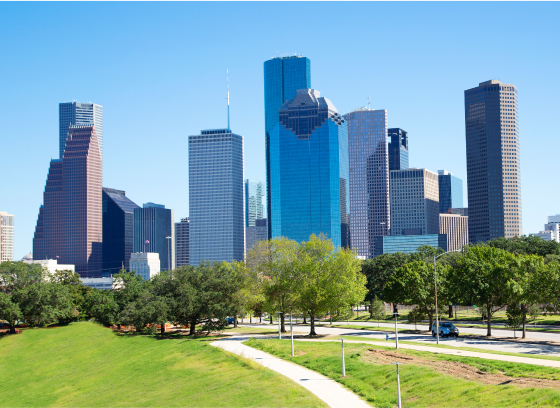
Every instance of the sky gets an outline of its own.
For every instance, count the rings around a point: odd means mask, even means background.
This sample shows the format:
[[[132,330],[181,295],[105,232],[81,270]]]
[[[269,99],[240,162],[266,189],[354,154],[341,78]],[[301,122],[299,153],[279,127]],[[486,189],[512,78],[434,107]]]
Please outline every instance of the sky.
[[[67,101],[94,102],[104,106],[104,186],[123,190],[136,203],[156,202],[174,210],[176,222],[189,215],[188,194],[188,136],[198,134],[203,129],[227,127],[226,104],[226,66],[229,70],[232,130],[244,137],[245,178],[265,180],[263,62],[275,56],[301,54],[311,59],[311,86],[332,101],[341,114],[366,105],[369,97],[374,109],[388,109],[388,125],[409,131],[410,167],[449,171],[463,180],[465,207],[467,203],[464,91],[493,78],[517,86],[519,99],[523,228],[525,234],[541,231],[549,215],[560,214],[560,191],[557,187],[560,140],[557,121],[560,104],[559,2],[431,2],[295,2],[115,3],[111,2],[13,3],[0,2],[0,210],[15,215],[15,258],[20,259],[32,250],[33,235],[51,158],[58,159],[58,103]]]

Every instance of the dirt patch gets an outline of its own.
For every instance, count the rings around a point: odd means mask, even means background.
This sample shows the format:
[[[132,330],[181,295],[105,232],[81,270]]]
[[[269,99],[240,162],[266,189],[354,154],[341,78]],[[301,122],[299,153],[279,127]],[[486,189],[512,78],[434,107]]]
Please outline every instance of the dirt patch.
[[[366,354],[361,357],[368,362],[379,364],[390,364],[396,361],[422,366],[427,366],[439,372],[459,378],[471,381],[476,381],[491,385],[513,385],[521,387],[531,387],[560,389],[560,381],[545,379],[541,379],[521,377],[512,377],[499,373],[489,373],[481,371],[475,367],[461,362],[423,359],[415,356],[401,354],[390,351],[375,349],[368,349]]]

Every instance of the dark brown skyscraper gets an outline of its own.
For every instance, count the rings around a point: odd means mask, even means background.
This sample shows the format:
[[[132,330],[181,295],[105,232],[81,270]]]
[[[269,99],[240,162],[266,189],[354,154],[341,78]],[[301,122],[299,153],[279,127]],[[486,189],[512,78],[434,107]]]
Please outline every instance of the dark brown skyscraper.
[[[102,277],[102,162],[94,125],[76,125],[69,128],[63,160],[52,160],[50,167],[44,194],[44,203],[40,208],[33,244],[33,256],[35,260],[55,259],[64,264],[74,264],[78,273],[83,277]]]

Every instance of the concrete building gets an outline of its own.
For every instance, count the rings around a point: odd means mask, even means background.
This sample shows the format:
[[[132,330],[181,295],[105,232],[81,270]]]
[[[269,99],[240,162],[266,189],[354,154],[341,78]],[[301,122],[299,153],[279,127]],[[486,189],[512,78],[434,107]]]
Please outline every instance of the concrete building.
[[[466,136],[468,200],[469,208],[469,243],[485,242],[493,238],[522,236],[521,178],[517,88],[511,84],[504,84],[497,80],[490,80],[464,92]]]
[[[103,290],[113,290],[113,279],[110,275],[110,277],[94,278],[80,278],[81,283],[86,286],[90,287],[94,289]]]
[[[544,240],[549,241],[555,241],[560,243],[560,215],[553,216],[548,216],[548,223],[544,225],[544,230],[532,235],[537,236]]]
[[[400,128],[389,128],[388,133],[389,143],[388,147],[389,155],[389,171],[396,170],[402,170],[409,167],[408,133]]]
[[[438,170],[439,196],[439,213],[452,213],[453,208],[463,208],[463,189],[462,180],[446,170]]]
[[[69,270],[76,273],[75,265],[69,264],[59,264],[57,260],[55,259],[42,260],[24,259],[23,262],[29,264],[38,264],[42,266],[45,271],[52,275],[58,271],[62,271]]]
[[[102,277],[102,164],[95,125],[71,125],[68,130],[68,135],[62,160],[51,160],[48,176],[44,193],[43,204],[40,208],[33,243],[33,255],[36,260],[58,259],[62,263],[75,265],[77,273],[82,277]]]
[[[255,220],[255,226],[246,227],[246,251],[249,251],[257,242],[264,241],[268,240],[268,234],[267,219],[266,218],[262,219]]]
[[[459,250],[469,243],[468,240],[468,217],[455,214],[439,214],[439,230],[440,234],[445,234],[447,237],[447,251]]]
[[[245,250],[244,189],[243,166],[243,138],[227,129],[202,130],[200,135],[189,136],[189,210],[190,227],[189,250],[190,264],[196,266],[202,261],[243,261]]]
[[[0,263],[6,261],[14,261],[14,215],[8,213],[0,210]]]
[[[102,188],[102,195],[103,238],[103,269],[102,276],[107,277],[118,273],[122,269],[129,270],[129,266],[130,256],[133,251],[134,223],[134,210],[140,207],[126,196],[125,191],[108,188]]]
[[[88,126],[95,125],[96,132],[101,160],[103,160],[103,110],[102,106],[91,102],[87,103],[68,102],[59,104],[59,160],[63,159],[69,128],[72,125],[86,125]]]
[[[139,275],[145,280],[148,280],[160,272],[160,264],[159,253],[154,253],[136,252],[131,254],[130,263],[130,270],[135,272]]]
[[[390,180],[391,236],[405,235],[439,234],[439,187],[437,174],[425,169],[410,168],[403,170],[390,171]]]
[[[416,252],[420,246],[426,245],[436,248],[440,248],[447,252],[447,238],[445,234],[427,234],[425,235],[412,235],[390,236],[381,236],[375,237],[375,252],[374,256],[378,256],[384,254],[391,254],[399,252],[406,253],[411,253]]]
[[[162,270],[171,270],[175,262],[175,245],[174,222],[174,211],[170,209],[166,209],[164,205],[149,202],[144,204],[142,208],[134,208],[134,220],[133,227],[134,231],[133,242],[133,252],[139,253],[144,252],[158,253]]]
[[[462,208],[452,208],[451,211],[452,214],[456,214],[468,217],[468,208],[466,207]]]
[[[387,137],[387,111],[362,108],[344,115],[348,123],[348,142],[350,213],[350,238],[352,247],[357,251],[359,256],[371,259],[374,255],[374,237],[387,235],[390,228],[389,185],[389,159]]]
[[[175,223],[175,239],[176,267],[178,267],[190,264],[189,249],[190,226],[189,217],[181,218],[180,223]]]

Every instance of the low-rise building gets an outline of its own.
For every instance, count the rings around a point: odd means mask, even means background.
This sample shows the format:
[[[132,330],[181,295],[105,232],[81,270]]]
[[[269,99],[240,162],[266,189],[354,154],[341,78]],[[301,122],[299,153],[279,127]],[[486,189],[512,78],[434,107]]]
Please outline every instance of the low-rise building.
[[[416,252],[420,246],[427,245],[436,248],[440,248],[447,252],[447,236],[444,234],[427,234],[423,235],[409,235],[387,236],[378,236],[374,238],[375,242],[375,251],[374,256],[378,256],[386,253],[391,254],[399,252],[406,253],[411,253]]]
[[[47,271],[51,275],[58,271],[71,270],[69,271],[75,272],[75,265],[69,264],[58,264],[58,260],[47,259],[49,260],[38,260],[28,259],[27,256],[22,261],[28,264],[38,264],[42,265],[43,269]]]
[[[560,215],[553,216],[548,216],[548,223],[544,225],[544,230],[532,235],[537,236],[544,240],[549,241],[555,241],[560,243]]]
[[[111,277],[105,277],[101,278],[80,278],[81,283],[86,286],[90,287],[94,289],[112,290],[113,288],[113,278]]]
[[[130,263],[130,270],[135,272],[139,275],[145,280],[148,280],[160,272],[160,261],[158,253],[152,253],[138,252],[131,254]]]

